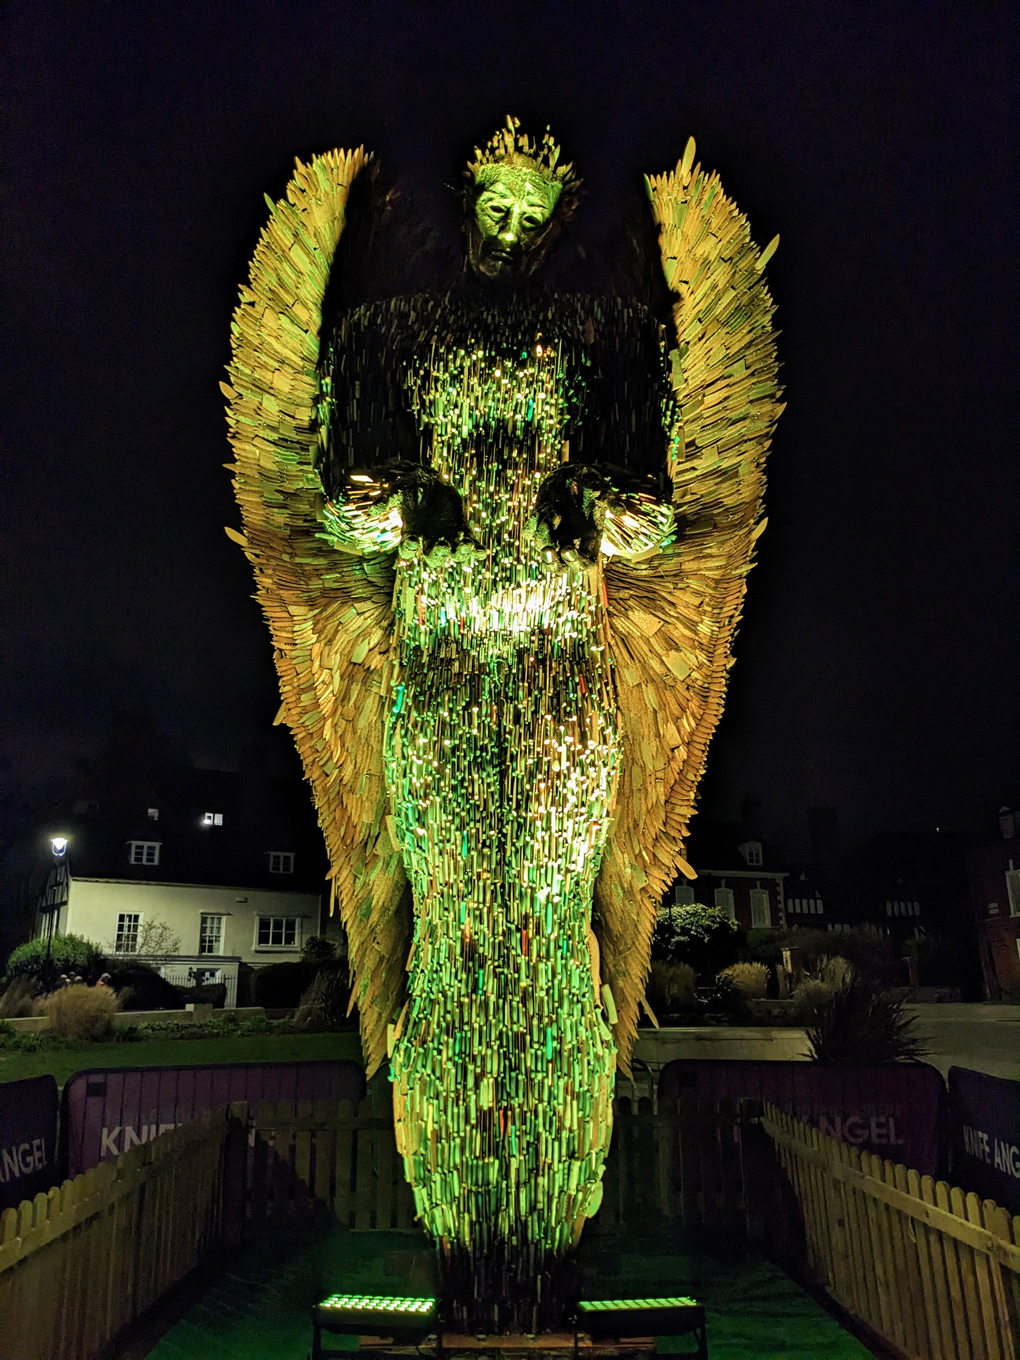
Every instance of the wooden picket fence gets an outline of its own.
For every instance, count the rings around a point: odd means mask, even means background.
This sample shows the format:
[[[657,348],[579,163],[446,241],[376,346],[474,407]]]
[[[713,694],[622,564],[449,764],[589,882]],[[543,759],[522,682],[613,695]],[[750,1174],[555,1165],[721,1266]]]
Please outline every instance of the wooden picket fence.
[[[625,1226],[664,1223],[693,1228],[742,1232],[752,1237],[759,1236],[761,1215],[757,1207],[757,1193],[762,1167],[756,1106],[724,1100],[710,1107],[686,1101],[653,1112],[648,1108],[629,1109],[630,1102],[619,1101],[614,1116],[614,1138],[605,1169],[603,1203],[591,1226],[592,1231],[613,1231]]]
[[[122,1329],[190,1272],[214,1243],[240,1239],[240,1218],[230,1210],[243,1194],[246,1106],[214,1110],[127,1152],[0,1215],[0,1354],[4,1360],[93,1360]]]
[[[249,1163],[248,1227],[254,1234],[278,1230],[282,1223],[312,1218],[327,1205],[338,1223],[355,1230],[414,1230],[414,1200],[396,1149],[391,1108],[387,1102],[261,1102],[254,1111],[254,1149]],[[630,1101],[620,1101],[614,1115],[614,1139],[605,1170],[603,1203],[589,1231],[609,1233],[627,1225],[661,1223],[745,1232],[761,1237],[762,1212],[756,1209],[759,1188],[768,1171],[762,1164],[759,1122],[749,1109],[724,1100],[710,1110],[682,1104],[657,1113],[630,1109]],[[772,1162],[771,1146],[765,1141],[766,1162]]]
[[[414,1202],[395,1143],[392,1107],[366,1100],[358,1104],[348,1101],[294,1101],[260,1102],[253,1113],[254,1145],[249,1167],[248,1226],[256,1234],[276,1230],[282,1221],[312,1217],[321,1206],[328,1206],[339,1224],[355,1230],[411,1230],[414,1226]]]
[[[1020,1259],[1020,1220],[992,1202],[847,1145],[766,1104],[762,1123],[791,1182],[803,1218],[809,1265],[834,1300],[913,1360],[1016,1360]]]

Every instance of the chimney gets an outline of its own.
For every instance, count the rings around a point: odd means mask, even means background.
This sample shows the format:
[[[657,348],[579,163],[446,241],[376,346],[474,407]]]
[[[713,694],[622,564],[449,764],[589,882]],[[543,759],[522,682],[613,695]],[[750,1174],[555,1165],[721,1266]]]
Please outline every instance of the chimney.
[[[1000,807],[998,815],[1000,831],[1003,839],[1008,840],[1014,839],[1016,835],[1016,815],[1013,809],[1005,807]]]
[[[838,814],[838,809],[829,807],[809,807],[808,816],[812,867],[823,872],[835,872],[839,867],[840,849]]]

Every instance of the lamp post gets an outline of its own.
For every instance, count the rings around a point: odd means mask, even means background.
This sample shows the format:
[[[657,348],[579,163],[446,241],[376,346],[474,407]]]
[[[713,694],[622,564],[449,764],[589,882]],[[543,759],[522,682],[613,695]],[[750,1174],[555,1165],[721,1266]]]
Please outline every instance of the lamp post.
[[[50,987],[52,980],[51,950],[55,924],[55,912],[54,905],[50,902],[46,955],[43,970],[44,985]],[[50,845],[54,866],[50,873],[51,881],[54,870],[65,858],[68,846],[68,837],[61,835],[51,836]]]

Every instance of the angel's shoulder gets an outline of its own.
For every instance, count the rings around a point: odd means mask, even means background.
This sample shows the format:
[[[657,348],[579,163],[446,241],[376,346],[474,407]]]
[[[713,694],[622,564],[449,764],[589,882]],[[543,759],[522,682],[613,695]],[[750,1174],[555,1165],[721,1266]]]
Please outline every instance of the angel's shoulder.
[[[333,330],[335,341],[342,342],[368,334],[384,336],[390,333],[406,333],[409,328],[426,327],[443,309],[445,298],[439,295],[424,293],[396,296],[359,305],[341,314]]]
[[[562,326],[568,327],[595,338],[615,343],[623,337],[657,335],[663,329],[653,312],[638,299],[623,295],[588,295],[571,293],[556,295],[554,305],[556,314]]]

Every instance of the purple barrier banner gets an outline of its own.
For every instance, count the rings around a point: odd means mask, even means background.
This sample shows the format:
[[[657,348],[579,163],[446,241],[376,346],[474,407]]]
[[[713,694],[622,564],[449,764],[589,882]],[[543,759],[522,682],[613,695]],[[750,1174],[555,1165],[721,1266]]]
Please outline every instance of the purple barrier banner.
[[[48,1190],[60,1179],[56,1151],[58,1102],[56,1082],[52,1074],[0,1084],[0,1211],[18,1206],[22,1200],[31,1199],[39,1192]]]
[[[952,1184],[994,1201],[1014,1215],[1020,1213],[1020,1081],[996,1077],[965,1068],[951,1067],[949,1071],[949,1173]]]
[[[352,1060],[99,1070],[78,1072],[63,1088],[63,1135],[68,1178],[75,1176],[206,1111],[233,1101],[288,1100],[363,1100],[365,1091],[364,1070]]]
[[[880,1066],[833,1066],[794,1061],[676,1060],[665,1065],[659,1078],[659,1104],[693,1091],[699,1103],[748,1098],[770,1102],[819,1128],[822,1132],[925,1174],[938,1175],[940,1119],[945,1099],[945,1087],[940,1073],[927,1063]]]

